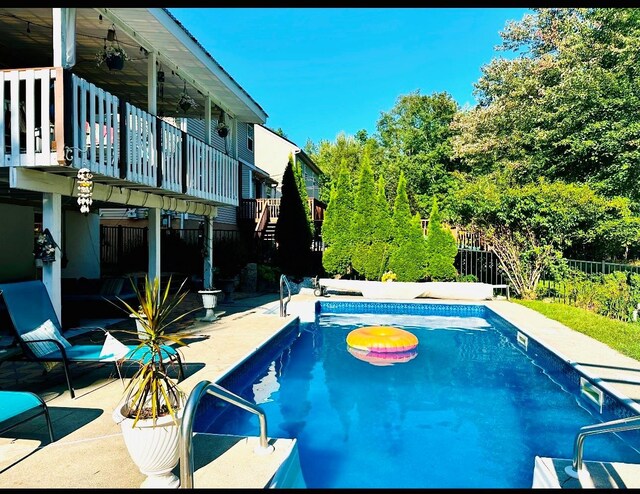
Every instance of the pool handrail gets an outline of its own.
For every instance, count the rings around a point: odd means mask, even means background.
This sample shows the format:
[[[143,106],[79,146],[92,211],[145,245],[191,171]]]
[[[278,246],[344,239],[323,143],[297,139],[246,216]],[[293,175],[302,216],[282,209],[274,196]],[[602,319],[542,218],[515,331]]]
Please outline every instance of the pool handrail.
[[[583,449],[584,441],[587,436],[603,433],[612,433],[640,429],[640,415],[618,419],[607,422],[589,425],[581,427],[575,438],[574,444],[572,465],[565,467],[565,473],[573,478],[579,478],[579,474],[582,468]]]
[[[286,317],[286,308],[288,303],[291,299],[291,288],[288,279],[283,273],[280,277],[279,287],[280,293],[280,317]],[[288,293],[288,298],[286,302],[284,300],[284,296],[283,287],[286,286]]]
[[[268,443],[266,416],[264,412],[260,407],[229,391],[218,384],[203,379],[194,387],[185,404],[183,417],[181,422],[179,451],[180,455],[180,488],[193,488],[194,464],[192,450],[193,424],[197,407],[204,394],[209,394],[257,415],[259,419],[260,431],[259,446],[254,449],[255,454],[268,454],[274,451],[274,447]]]

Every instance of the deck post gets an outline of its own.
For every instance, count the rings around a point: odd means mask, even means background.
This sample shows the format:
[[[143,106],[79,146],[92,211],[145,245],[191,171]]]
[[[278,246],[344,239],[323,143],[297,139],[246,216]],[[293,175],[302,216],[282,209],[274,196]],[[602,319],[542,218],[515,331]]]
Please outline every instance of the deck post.
[[[203,288],[205,289],[214,287],[213,270],[213,229],[214,217],[211,215],[205,217],[206,219],[205,230],[204,247],[205,251],[203,273]]]
[[[148,277],[151,282],[157,277],[160,278],[161,274],[161,263],[160,265],[161,255],[160,249],[161,243],[160,233],[161,227],[161,209],[157,208],[148,208]]]
[[[61,264],[62,250],[64,247],[64,240],[62,237],[62,224],[61,193],[43,193],[42,204],[42,230],[48,229],[54,240],[61,247],[55,251],[55,261],[44,263],[42,269],[42,280],[47,290],[57,316],[59,321],[62,321],[61,312]]]

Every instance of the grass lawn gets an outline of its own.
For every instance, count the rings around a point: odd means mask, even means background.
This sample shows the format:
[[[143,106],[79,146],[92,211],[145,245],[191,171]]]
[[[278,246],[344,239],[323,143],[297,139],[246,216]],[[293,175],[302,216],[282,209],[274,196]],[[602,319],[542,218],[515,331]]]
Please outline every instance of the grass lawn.
[[[520,300],[512,299],[512,301],[536,311],[551,319],[558,321],[568,327],[591,337],[628,356],[640,361],[640,324],[616,321],[606,317],[587,310],[556,302],[547,302],[536,300]]]

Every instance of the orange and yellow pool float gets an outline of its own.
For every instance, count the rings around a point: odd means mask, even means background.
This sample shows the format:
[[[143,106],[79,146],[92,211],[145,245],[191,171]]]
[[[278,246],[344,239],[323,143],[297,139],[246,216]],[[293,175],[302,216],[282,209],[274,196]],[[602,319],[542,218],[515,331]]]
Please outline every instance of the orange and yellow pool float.
[[[415,349],[418,344],[418,340],[416,336],[408,331],[390,326],[369,326],[355,329],[348,334],[346,341],[349,346],[356,349],[361,350],[378,353],[396,352],[407,352]]]

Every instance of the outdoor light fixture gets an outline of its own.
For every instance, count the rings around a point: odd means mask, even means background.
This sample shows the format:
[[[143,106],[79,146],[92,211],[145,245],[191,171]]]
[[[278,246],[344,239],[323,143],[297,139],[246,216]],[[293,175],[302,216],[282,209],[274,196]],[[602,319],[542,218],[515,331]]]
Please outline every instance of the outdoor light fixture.
[[[77,176],[78,182],[77,181],[78,195],[77,203],[80,207],[80,212],[86,215],[89,213],[92,202],[92,196],[93,184],[92,180],[93,176],[88,168],[81,168],[78,172]]]

